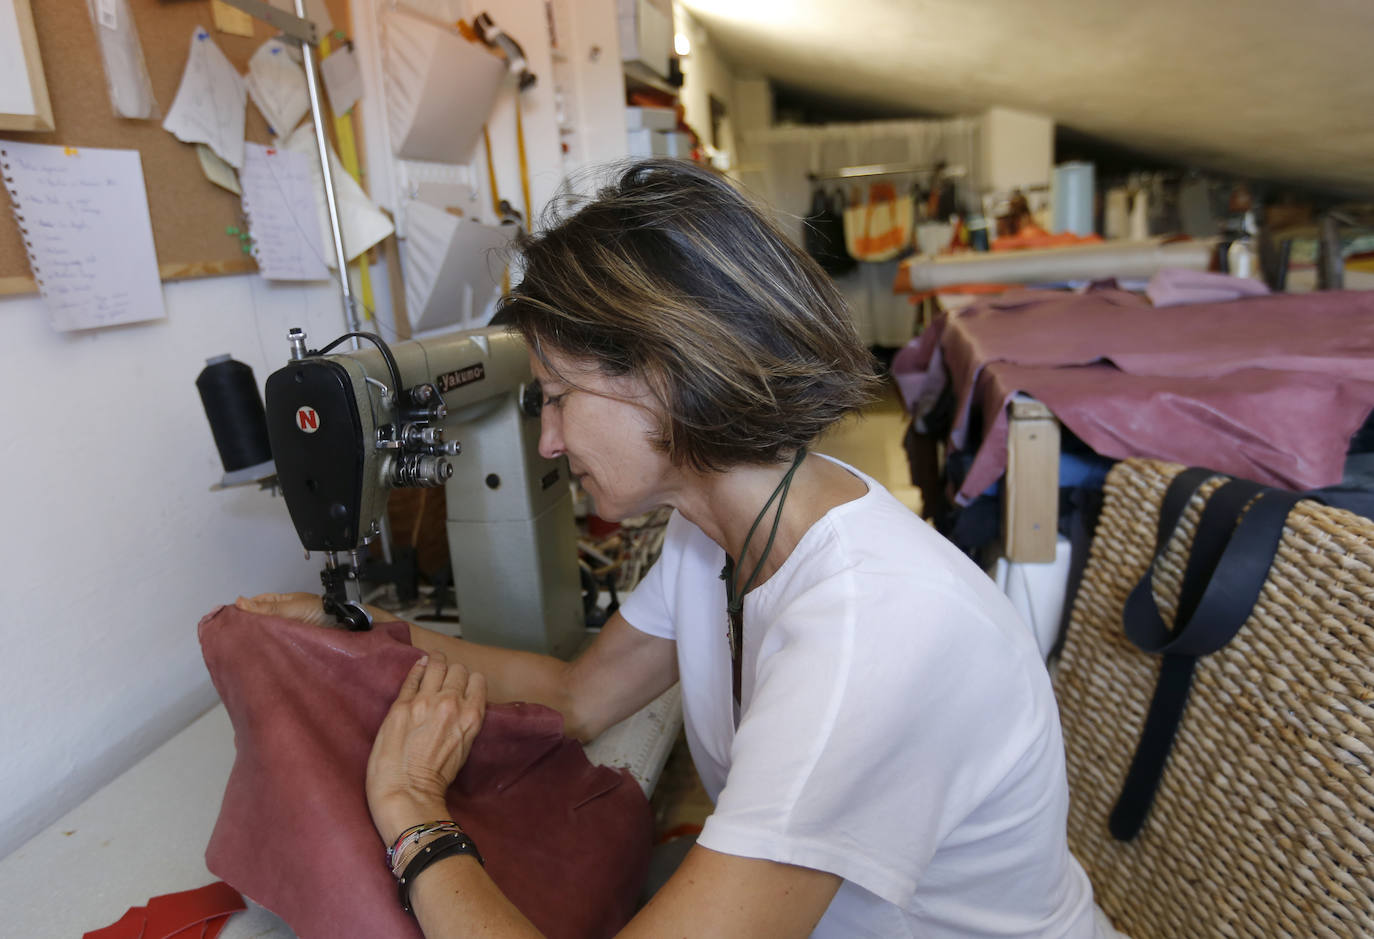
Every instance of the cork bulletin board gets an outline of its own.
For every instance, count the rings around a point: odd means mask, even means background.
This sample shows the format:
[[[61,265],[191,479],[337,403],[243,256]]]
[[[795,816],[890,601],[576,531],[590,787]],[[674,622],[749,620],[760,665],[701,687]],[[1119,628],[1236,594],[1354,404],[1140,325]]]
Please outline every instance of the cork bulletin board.
[[[109,97],[97,39],[84,0],[30,0],[55,126],[54,132],[0,131],[0,139],[69,146],[138,150],[141,158],[159,267],[162,280],[255,271],[255,262],[242,252],[239,239],[225,230],[243,225],[239,196],[212,184],[202,172],[195,145],[183,143],[161,127],[161,120],[132,120],[115,117]],[[243,73],[253,52],[277,31],[264,22],[254,21],[252,38],[214,30],[210,0],[129,0],[156,100],[164,118],[170,109],[188,56],[193,29],[204,26],[227,57]],[[23,243],[5,195],[0,198],[0,294],[36,292]],[[250,100],[246,114],[246,140],[269,143],[267,124]],[[348,0],[326,0],[335,30],[348,30]]]

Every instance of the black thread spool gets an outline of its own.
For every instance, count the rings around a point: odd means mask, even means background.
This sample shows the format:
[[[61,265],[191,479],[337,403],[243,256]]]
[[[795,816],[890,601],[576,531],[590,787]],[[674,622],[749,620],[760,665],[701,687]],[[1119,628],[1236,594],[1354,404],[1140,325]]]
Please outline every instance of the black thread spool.
[[[254,481],[258,477],[272,474],[272,467],[265,467],[261,473],[240,473],[272,461],[263,401],[257,387],[251,367],[226,354],[210,358],[195,382],[226,474],[223,485]]]

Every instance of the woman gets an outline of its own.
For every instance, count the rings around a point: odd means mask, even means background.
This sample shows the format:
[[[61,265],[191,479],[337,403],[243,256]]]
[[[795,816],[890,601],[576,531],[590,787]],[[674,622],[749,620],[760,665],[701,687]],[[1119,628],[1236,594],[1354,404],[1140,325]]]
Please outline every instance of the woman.
[[[869,477],[807,449],[821,431],[871,398],[876,381],[840,297],[826,276],[723,178],[689,164],[650,161],[632,166],[588,205],[523,245],[525,274],[503,311],[530,344],[532,368],[544,391],[540,452],[567,461],[601,516],[618,520],[664,504],[674,508],[661,558],[584,655],[572,662],[482,647],[415,629],[413,641],[429,652],[407,678],[375,741],[366,786],[380,837],[414,854],[414,827],[447,820],[444,796],[480,727],[485,701],[537,701],[562,711],[568,732],[588,740],[681,680],[691,754],[716,809],[678,871],[624,931],[635,936],[1092,936],[1091,888],[1065,845],[1067,794],[1056,707],[1033,637],[984,574]],[[426,935],[528,935],[533,930],[462,846],[407,880],[414,910]],[[442,828],[421,830],[418,840],[446,838]]]

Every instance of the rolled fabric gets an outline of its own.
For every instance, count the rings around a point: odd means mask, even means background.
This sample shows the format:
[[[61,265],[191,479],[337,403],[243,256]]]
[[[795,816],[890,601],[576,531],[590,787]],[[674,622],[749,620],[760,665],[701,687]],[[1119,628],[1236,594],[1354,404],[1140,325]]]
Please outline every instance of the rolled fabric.
[[[978,252],[935,258],[917,256],[903,263],[907,289],[914,292],[938,289],[956,284],[979,283],[1025,284],[1099,280],[1104,278],[1145,279],[1165,268],[1182,268],[1201,271],[1208,269],[1215,246],[1213,240],[1195,240],[1165,244],[1157,242],[1114,242],[1011,252]]]
[[[279,915],[301,937],[421,937],[415,920],[401,910],[381,840],[371,823],[364,787],[366,765],[374,736],[420,650],[410,645],[408,625],[392,622],[358,634],[224,607],[206,616],[198,627],[204,658],[235,729],[236,758],[206,854],[209,869],[246,896]],[[645,794],[626,771],[591,765],[577,742],[563,735],[561,714],[536,704],[491,705],[468,759],[448,793],[448,808],[481,849],[488,873],[508,897],[547,937],[589,937],[613,934],[632,917],[651,851],[652,817]]]

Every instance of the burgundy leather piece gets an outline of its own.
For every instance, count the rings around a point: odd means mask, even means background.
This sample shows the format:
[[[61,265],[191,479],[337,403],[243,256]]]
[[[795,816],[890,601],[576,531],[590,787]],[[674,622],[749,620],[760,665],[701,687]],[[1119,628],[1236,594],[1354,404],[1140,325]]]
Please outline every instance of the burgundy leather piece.
[[[373,738],[411,665],[422,653],[409,644],[407,625],[393,622],[361,634],[332,630],[225,606],[206,616],[198,627],[205,661],[235,728],[237,755],[205,860],[211,871],[284,919],[301,938],[419,937],[415,921],[400,910],[380,839],[371,823],[364,792],[365,767]],[[540,705],[491,705],[467,762],[448,794],[449,808],[481,849],[488,873],[517,907],[549,937],[611,936],[630,918],[648,866],[653,823],[647,800],[628,772],[590,765],[577,742],[562,735],[562,715]]]

